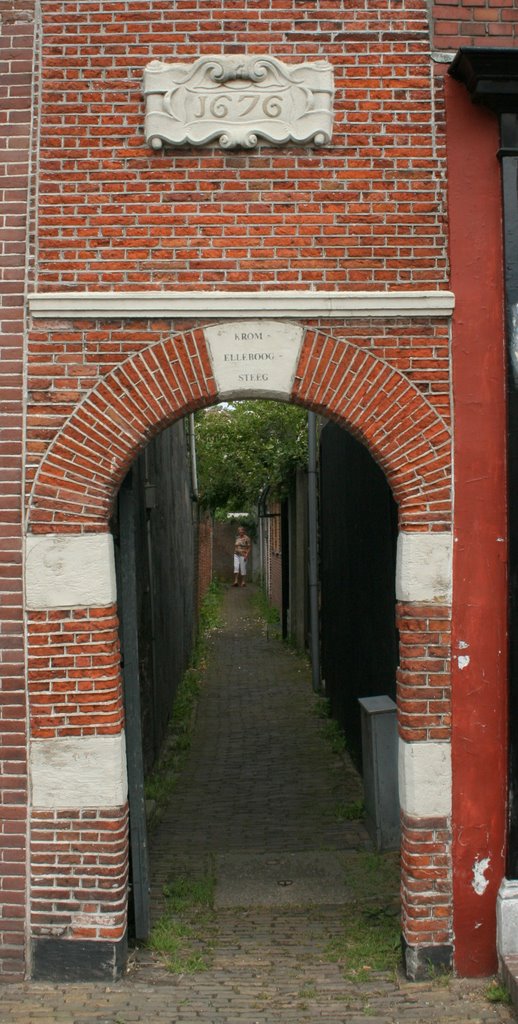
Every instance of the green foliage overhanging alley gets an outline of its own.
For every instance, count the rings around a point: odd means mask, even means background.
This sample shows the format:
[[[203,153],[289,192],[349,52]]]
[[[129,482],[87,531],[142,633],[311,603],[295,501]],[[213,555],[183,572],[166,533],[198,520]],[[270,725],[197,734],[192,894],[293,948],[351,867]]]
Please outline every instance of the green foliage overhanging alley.
[[[201,503],[219,518],[224,518],[227,512],[256,512],[259,497],[264,487],[270,485],[270,498],[284,497],[297,467],[307,465],[307,415],[304,409],[277,402],[256,400],[220,405],[196,414],[196,441],[200,497]]]

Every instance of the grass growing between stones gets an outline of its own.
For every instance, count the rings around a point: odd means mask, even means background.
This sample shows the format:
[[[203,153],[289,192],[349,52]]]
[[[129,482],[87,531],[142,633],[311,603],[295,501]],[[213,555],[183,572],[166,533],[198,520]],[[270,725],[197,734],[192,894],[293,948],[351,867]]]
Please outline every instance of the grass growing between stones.
[[[206,970],[210,967],[215,933],[215,914],[213,909],[214,889],[214,878],[210,875],[194,879],[179,876],[165,886],[163,892],[166,904],[166,909],[153,928],[147,945],[160,955],[167,970],[174,974],[193,973]]]
[[[318,696],[315,701],[314,708],[315,716],[322,721],[321,732],[325,740],[328,744],[333,754],[340,755],[344,755],[347,751],[347,743],[344,732],[339,724],[331,715],[331,707],[329,699],[324,697]]]
[[[359,852],[349,855],[346,882],[351,895],[350,902],[344,907],[341,929],[330,941],[325,950],[326,958],[332,962],[339,963],[347,977],[357,981],[368,980],[373,972],[393,972],[401,962],[399,887],[400,868],[398,855],[394,853],[379,854],[367,852]]]
[[[333,814],[337,822],[350,821],[355,821],[363,819],[365,815],[365,805],[363,799],[359,800],[349,802],[351,803],[342,802],[338,803]]]
[[[191,658],[191,664],[193,668],[204,668],[207,649],[207,641],[213,631],[221,626],[221,612],[223,597],[222,585],[217,581],[213,581],[210,585],[201,605],[196,640]]]
[[[201,688],[203,672],[206,664],[207,643],[210,635],[221,623],[222,590],[218,583],[212,583],[200,609],[197,637],[191,656],[191,662],[183,677],[175,695],[170,721],[161,754],[153,770],[145,780],[145,794],[150,810],[148,817],[151,828],[159,822],[163,813],[169,802],[176,781],[184,766],[191,743],[196,709]]]
[[[280,623],[280,617],[278,609],[271,605],[265,592],[262,587],[258,587],[253,594],[251,601],[252,607],[256,616],[268,625],[276,625]]]
[[[512,1001],[510,994],[505,986],[501,982],[496,979],[494,979],[486,989],[485,992],[485,996],[490,1003],[494,1003],[506,1005],[511,1005]]]

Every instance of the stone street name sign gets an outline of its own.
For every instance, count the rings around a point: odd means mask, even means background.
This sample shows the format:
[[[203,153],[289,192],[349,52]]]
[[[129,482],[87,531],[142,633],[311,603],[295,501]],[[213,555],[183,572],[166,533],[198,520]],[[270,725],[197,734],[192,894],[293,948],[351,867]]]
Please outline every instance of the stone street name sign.
[[[291,393],[302,342],[303,328],[296,324],[287,322],[260,320],[246,320],[208,326],[204,330],[212,362],[214,376],[220,399],[236,398],[241,391],[248,397],[287,399]]]
[[[227,56],[201,57],[192,65],[151,62],[145,69],[143,91],[146,103],[145,133],[147,142],[153,149],[160,149],[164,143],[202,145],[218,138],[221,148],[254,147],[260,137],[277,144],[289,142],[326,144],[330,141],[332,130],[333,75],[331,66],[327,61],[289,65],[272,57]]]

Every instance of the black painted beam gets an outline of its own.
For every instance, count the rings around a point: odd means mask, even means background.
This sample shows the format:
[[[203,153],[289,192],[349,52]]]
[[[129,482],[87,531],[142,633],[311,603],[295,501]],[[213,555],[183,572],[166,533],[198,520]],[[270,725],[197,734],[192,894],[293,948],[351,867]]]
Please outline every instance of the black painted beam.
[[[498,113],[518,113],[518,49],[506,48],[496,48],[461,47],[449,68],[449,74],[456,80],[465,85],[475,103],[483,104]]]

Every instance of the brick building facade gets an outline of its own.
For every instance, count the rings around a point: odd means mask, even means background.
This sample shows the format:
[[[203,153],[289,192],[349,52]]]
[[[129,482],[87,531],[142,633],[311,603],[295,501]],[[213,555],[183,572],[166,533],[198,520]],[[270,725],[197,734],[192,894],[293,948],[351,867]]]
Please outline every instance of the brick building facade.
[[[496,905],[505,871],[507,783],[507,681],[505,333],[498,116],[472,102],[464,85],[447,74],[457,47],[514,47],[518,15],[512,0],[461,0],[435,4],[431,20],[427,0],[237,0],[209,5],[186,0],[0,0],[2,124],[0,508],[2,731],[0,858],[0,965],[3,978],[53,977],[64,969],[81,976],[114,976],[124,964],[127,922],[127,804],[116,598],[109,519],[120,481],[148,440],[179,417],[222,398],[263,395],[296,402],[337,422],[365,444],[385,473],[399,507],[398,569],[400,782],[402,825],[403,932],[408,974],[416,977],[429,962],[452,963],[459,974],[488,974],[497,966]],[[143,75],[152,60],[187,66],[214,54],[219,81],[238,81],[241,54],[296,65],[329,62],[334,75],[332,139],[226,148],[218,143],[148,146],[144,133]],[[233,336],[268,339],[264,358],[286,357],[288,369],[264,388],[257,374],[231,379],[216,366],[220,333]],[[227,80],[218,70],[218,55],[237,60]]]

